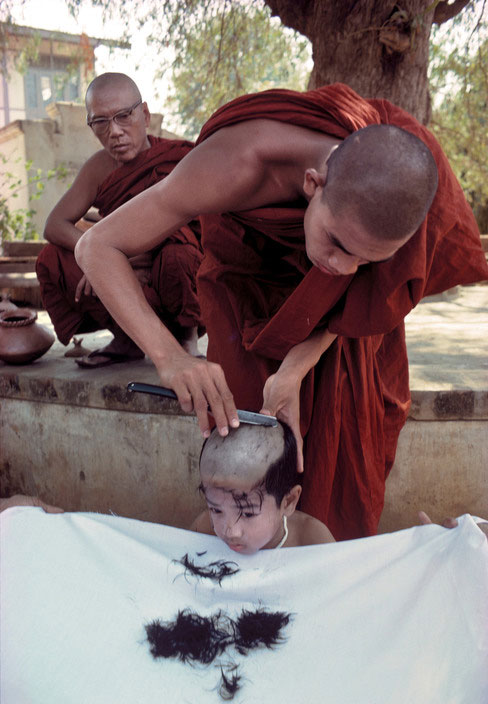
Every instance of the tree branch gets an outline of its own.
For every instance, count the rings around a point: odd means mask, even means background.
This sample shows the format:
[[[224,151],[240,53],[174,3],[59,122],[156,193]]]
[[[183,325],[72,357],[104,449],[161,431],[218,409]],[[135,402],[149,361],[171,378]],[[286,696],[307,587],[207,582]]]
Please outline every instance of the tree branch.
[[[465,6],[469,4],[470,0],[453,0],[453,2],[449,2],[449,0],[443,0],[437,4],[434,12],[433,23],[439,25],[451,19],[462,11]]]
[[[273,16],[279,16],[282,22],[285,26],[289,27],[306,36],[307,22],[313,10],[312,10],[315,0],[292,0],[292,3],[288,0],[264,0],[266,5],[270,8]]]

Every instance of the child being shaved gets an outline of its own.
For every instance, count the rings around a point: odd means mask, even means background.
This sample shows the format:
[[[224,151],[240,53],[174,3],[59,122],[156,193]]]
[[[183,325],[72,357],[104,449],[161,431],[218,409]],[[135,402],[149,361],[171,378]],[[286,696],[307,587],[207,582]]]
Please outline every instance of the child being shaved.
[[[297,468],[297,453],[295,437],[287,425],[281,423],[276,427],[270,427],[242,424],[238,429],[231,429],[228,436],[222,437],[215,430],[204,444],[200,459],[201,490],[209,507],[194,522],[191,529],[199,532],[216,535],[220,538],[234,551],[245,554],[251,554],[263,549],[300,546],[331,542],[335,542],[328,528],[318,520],[296,509],[301,490]]]

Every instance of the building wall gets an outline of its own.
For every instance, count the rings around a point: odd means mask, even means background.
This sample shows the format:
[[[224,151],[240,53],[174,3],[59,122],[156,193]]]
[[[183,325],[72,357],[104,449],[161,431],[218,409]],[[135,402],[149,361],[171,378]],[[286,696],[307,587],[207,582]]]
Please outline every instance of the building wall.
[[[53,38],[41,37],[39,33],[46,34],[41,30],[33,30],[28,34],[18,35],[9,34],[8,39],[8,48],[3,57],[2,89],[0,91],[0,128],[18,119],[46,118],[46,105],[60,99],[78,100],[81,102],[92,74],[94,62],[94,51],[92,46],[81,45],[81,39],[74,35],[70,41],[60,41]],[[54,90],[48,92],[43,102],[42,98],[36,109],[29,102],[27,94],[36,88],[39,93],[39,82],[42,75],[46,79],[52,79],[54,75],[63,76],[72,84],[70,88],[63,89],[57,96]],[[20,53],[27,48],[37,51],[37,60],[33,62],[24,70],[19,70],[16,60]]]
[[[24,135],[21,122],[16,121],[1,129],[0,130],[0,178],[0,191],[3,198],[10,192],[10,196],[7,200],[12,209],[28,209],[28,189],[26,183],[27,180],[25,168],[26,156]],[[14,191],[10,191],[10,186],[17,182],[19,179],[24,185]],[[12,173],[11,178],[4,175],[8,172]]]
[[[2,89],[0,92],[0,127],[2,127],[10,122],[25,118],[25,106],[24,85],[23,76],[10,65],[8,68],[9,75],[9,79],[4,75],[2,75]],[[8,119],[5,117],[8,113]]]

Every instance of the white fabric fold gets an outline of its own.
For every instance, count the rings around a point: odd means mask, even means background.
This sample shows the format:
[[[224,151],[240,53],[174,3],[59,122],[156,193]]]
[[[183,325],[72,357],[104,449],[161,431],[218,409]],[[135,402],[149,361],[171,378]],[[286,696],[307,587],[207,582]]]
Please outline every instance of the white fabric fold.
[[[180,609],[189,608],[205,616],[221,611],[236,619],[243,608],[277,610],[294,614],[284,633],[286,641],[272,650],[255,650],[244,656],[232,651],[228,655],[238,666],[242,686],[233,701],[237,704],[287,702],[311,704],[487,704],[488,700],[488,542],[469,515],[461,517],[456,530],[430,525],[365,539],[326,545],[263,551],[253,556],[236,555],[215,537],[119,517],[83,513],[45,514],[41,509],[18,507],[1,513],[1,703],[6,704],[219,704],[220,671],[217,664],[192,666],[174,660],[152,659],[143,626],[154,619],[173,620]],[[221,558],[236,562],[240,572],[218,583],[186,574],[179,561],[185,554],[201,565]]]

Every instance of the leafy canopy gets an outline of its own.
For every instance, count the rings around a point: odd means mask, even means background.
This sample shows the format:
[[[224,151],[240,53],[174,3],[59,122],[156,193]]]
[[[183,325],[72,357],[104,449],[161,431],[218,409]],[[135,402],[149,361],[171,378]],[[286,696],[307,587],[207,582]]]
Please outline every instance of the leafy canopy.
[[[475,214],[482,231],[488,232],[488,22],[473,15],[465,13],[455,18],[447,31],[438,30],[434,32],[431,44],[430,83],[434,100],[432,118],[429,126],[440,142]],[[463,39],[456,44],[455,37]]]
[[[248,7],[235,3],[224,17],[215,12],[202,27],[191,28],[187,33],[184,43],[173,64],[172,83],[173,87],[169,100],[173,115],[177,115],[187,134],[194,138],[198,134],[202,125],[218,107],[240,95],[276,87],[305,90],[308,76],[309,43],[304,39],[300,40],[292,33],[270,17],[269,9],[262,7]]]
[[[312,67],[310,42],[306,38],[283,26],[279,19],[271,16],[271,12],[263,0],[141,0],[136,3],[129,0],[91,0],[91,5],[102,8],[106,16],[118,20],[125,28],[125,39],[131,40],[142,32],[146,37],[147,44],[157,48],[158,65],[154,78],[155,84],[166,82],[170,87],[163,110],[165,114],[165,126],[188,137],[195,137],[203,124],[218,107],[239,95],[278,86],[304,91]],[[69,8],[75,16],[81,6],[90,0],[66,0]]]

